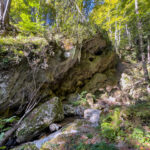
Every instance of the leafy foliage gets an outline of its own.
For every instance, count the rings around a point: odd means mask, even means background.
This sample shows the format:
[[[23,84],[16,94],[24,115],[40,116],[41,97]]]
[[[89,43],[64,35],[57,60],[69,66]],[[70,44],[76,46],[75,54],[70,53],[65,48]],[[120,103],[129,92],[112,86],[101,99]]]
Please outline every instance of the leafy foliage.
[[[91,22],[93,21],[104,29],[109,33],[109,36],[112,41],[114,46],[116,47],[117,46],[123,48],[128,45],[130,45],[128,46],[134,45],[135,40],[137,40],[138,36],[138,32],[136,18],[137,17],[135,11],[135,0],[128,0],[124,1],[114,0],[106,0],[104,4],[96,5],[90,15]],[[146,36],[149,35],[149,31],[150,27],[147,23],[150,22],[147,20],[150,16],[148,15],[150,11],[149,7],[146,6],[150,5],[150,4],[148,0],[138,0],[139,6],[139,15],[140,19],[142,22],[143,26],[142,33],[144,37],[148,37]]]
[[[83,106],[87,105],[87,101],[86,96],[88,92],[86,91],[82,91],[80,95],[79,94],[80,99],[71,103],[75,106],[81,105],[85,105]],[[95,99],[95,95],[92,95],[93,99]]]
[[[7,118],[2,119],[4,118],[0,118],[0,139],[2,139],[4,135],[4,132],[8,131],[10,128],[11,124],[17,120],[17,117],[15,116],[11,116],[13,117]]]
[[[147,105],[147,109],[149,107],[148,103],[146,104],[138,104],[125,108],[115,108],[113,109],[106,115],[103,114],[101,117],[101,125],[99,131],[100,129],[100,135],[111,142],[117,142],[121,140],[127,143],[132,143],[137,148],[139,148],[141,146],[147,146],[147,143],[150,143],[150,135],[148,130],[143,128],[142,124],[143,125],[144,124],[148,126],[150,125],[149,122],[144,122],[149,119],[149,114],[146,112],[150,110],[149,109],[147,110],[145,106]],[[143,116],[147,117],[146,118],[145,121],[143,121]]]
[[[74,102],[71,103],[75,106],[82,105],[86,105],[87,99],[86,101],[86,97],[87,91],[83,91],[80,95],[80,99]]]
[[[117,139],[118,135],[118,134],[122,133],[120,131],[119,125],[121,124],[120,111],[120,109],[118,108],[114,110],[114,111],[103,118],[102,119],[101,128],[101,132],[104,137],[109,139],[111,141],[115,141]]]

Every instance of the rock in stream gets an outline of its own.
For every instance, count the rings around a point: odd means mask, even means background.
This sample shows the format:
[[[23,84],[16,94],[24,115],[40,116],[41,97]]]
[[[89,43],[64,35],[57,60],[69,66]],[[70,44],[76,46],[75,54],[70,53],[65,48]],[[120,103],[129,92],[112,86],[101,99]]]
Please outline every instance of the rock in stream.
[[[66,125],[61,129],[53,133],[46,137],[39,140],[37,140],[33,142],[26,143],[22,145],[12,149],[10,150],[72,150],[74,146],[80,143],[82,139],[85,139],[89,144],[93,142],[94,140],[94,143],[100,142],[101,139],[97,133],[97,130],[92,125],[89,121],[82,119],[76,119],[75,121]],[[87,137],[90,135],[92,135],[92,137]]]

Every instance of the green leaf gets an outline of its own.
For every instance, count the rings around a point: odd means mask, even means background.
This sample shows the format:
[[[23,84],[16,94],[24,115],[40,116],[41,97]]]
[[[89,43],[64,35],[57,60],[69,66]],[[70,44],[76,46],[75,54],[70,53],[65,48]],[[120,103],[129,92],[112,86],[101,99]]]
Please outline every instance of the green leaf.
[[[2,146],[1,148],[0,146],[0,150],[5,150],[6,148],[6,146]]]
[[[0,140],[2,140],[4,136],[4,132],[3,131],[0,135]]]
[[[3,120],[7,123],[11,123],[15,121],[16,121],[16,116],[13,116],[13,117],[6,119]]]

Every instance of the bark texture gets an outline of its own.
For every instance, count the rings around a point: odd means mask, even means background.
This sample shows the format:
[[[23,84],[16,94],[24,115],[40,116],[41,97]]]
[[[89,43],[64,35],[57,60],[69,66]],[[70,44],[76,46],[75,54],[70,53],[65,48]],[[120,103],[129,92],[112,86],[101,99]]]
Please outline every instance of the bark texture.
[[[1,0],[0,3],[0,29],[2,30],[6,29],[6,31],[9,25],[9,16],[10,10],[11,0]]]
[[[142,64],[144,75],[145,81],[149,83],[150,80],[149,79],[148,71],[147,67],[146,58],[144,51],[143,39],[142,32],[142,25],[141,21],[139,17],[138,2],[138,0],[135,0],[135,10],[137,17],[137,27],[138,31],[139,43],[139,48],[142,60]]]

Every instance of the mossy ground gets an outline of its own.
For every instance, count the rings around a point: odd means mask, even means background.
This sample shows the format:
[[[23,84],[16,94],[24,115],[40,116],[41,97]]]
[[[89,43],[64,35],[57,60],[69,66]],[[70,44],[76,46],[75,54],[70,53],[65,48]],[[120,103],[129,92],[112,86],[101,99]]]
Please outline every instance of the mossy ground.
[[[32,53],[36,55],[38,55],[44,49],[47,44],[47,42],[43,36],[39,37],[27,36],[19,35],[15,37],[9,36],[0,38],[0,67],[2,68],[6,68],[10,65],[14,64],[18,64],[22,59],[25,55],[27,53]]]

